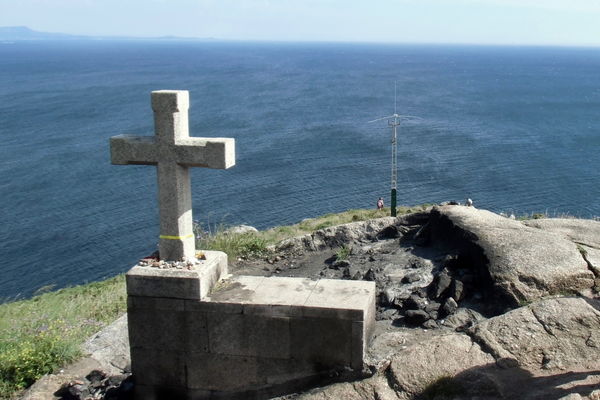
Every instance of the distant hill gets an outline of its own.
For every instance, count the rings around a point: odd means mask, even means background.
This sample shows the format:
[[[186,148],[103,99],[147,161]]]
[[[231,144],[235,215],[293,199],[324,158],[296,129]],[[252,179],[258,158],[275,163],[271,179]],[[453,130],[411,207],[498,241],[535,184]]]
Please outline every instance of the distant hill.
[[[155,37],[138,37],[116,36],[96,36],[74,35],[62,33],[41,32],[33,30],[25,26],[14,26],[10,27],[0,27],[0,41],[13,41],[36,40],[194,40],[203,41],[216,40],[211,38],[191,38],[171,36]]]

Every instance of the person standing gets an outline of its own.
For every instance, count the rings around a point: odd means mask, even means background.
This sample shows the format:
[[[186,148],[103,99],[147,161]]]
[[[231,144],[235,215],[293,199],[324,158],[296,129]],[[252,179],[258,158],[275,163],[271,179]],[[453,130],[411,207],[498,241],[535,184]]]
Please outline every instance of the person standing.
[[[384,206],[384,203],[383,198],[380,197],[377,202],[377,208],[378,210],[382,210]]]

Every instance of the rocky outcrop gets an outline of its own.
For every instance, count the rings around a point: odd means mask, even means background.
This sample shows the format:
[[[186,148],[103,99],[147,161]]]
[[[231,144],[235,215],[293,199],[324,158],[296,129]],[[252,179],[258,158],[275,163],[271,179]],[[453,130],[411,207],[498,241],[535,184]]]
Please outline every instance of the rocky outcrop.
[[[22,400],[85,399],[124,400],[133,398],[133,384],[130,371],[130,359],[127,320],[127,315],[125,314],[114,322],[89,338],[82,346],[82,351],[86,356],[55,374],[45,375],[27,390],[23,395]]]
[[[521,366],[533,368],[556,369],[565,369],[598,366],[600,351],[600,311],[593,306],[600,308],[600,304],[581,298],[556,298],[543,300],[482,322],[471,329],[470,333],[474,339],[497,358],[507,358],[516,360]]]
[[[452,206],[445,206],[432,209],[428,230],[431,230],[431,240],[458,249],[460,260],[488,280],[497,294],[514,306],[523,302],[532,301],[548,295],[587,289],[594,286],[594,276],[575,243],[561,234],[528,226],[519,221],[506,218],[485,210],[478,210],[472,207]],[[580,234],[587,238],[590,234]]]
[[[435,336],[427,341],[407,347],[392,358],[388,374],[394,388],[412,396],[423,392],[428,385],[440,378],[453,376],[467,369],[496,362],[492,356],[482,351],[479,345],[473,342],[469,336],[458,333],[452,333]]]
[[[600,249],[600,221],[585,219],[563,218],[544,218],[524,221],[523,223],[527,226],[533,227],[544,231],[556,233],[576,243],[590,247]]]
[[[376,240],[379,238],[390,238],[397,237],[402,233],[397,230],[399,225],[407,226],[416,225],[427,220],[429,213],[416,213],[398,217],[386,217],[349,223],[321,229],[309,234],[285,240],[279,243],[274,249],[278,251],[292,252],[315,251],[347,245],[358,242],[362,242]]]
[[[381,375],[378,375],[361,381],[338,383],[322,388],[309,391],[299,396],[297,400],[338,400],[342,399],[347,400],[397,400],[402,398],[389,386],[386,377]]]

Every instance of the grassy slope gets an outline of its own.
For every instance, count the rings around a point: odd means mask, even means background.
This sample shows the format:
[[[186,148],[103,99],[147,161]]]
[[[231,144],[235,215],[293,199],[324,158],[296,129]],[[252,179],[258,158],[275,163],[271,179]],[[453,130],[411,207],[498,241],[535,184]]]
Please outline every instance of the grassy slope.
[[[109,280],[64,289],[40,295],[33,298],[0,305],[0,399],[9,399],[15,392],[28,386],[44,374],[49,373],[80,357],[80,346],[88,337],[113,321],[126,310],[126,296],[124,276],[120,275]],[[382,211],[372,210],[355,210],[308,219],[294,225],[277,227],[256,233],[233,235],[224,234],[221,230],[198,241],[198,248],[226,251],[232,261],[238,257],[260,255],[266,252],[266,247],[286,238],[302,235],[316,230],[349,222],[371,219],[389,215],[389,208]],[[412,207],[401,207],[397,210],[399,214],[422,210],[424,206]]]

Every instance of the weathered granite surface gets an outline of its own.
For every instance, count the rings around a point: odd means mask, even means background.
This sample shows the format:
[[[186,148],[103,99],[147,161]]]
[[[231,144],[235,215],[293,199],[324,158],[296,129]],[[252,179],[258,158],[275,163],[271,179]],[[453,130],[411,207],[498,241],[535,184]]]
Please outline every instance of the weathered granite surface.
[[[528,226],[521,222],[504,217],[485,210],[479,210],[472,207],[452,206],[443,206],[432,209],[429,225],[432,241],[447,243],[460,249],[460,257],[474,269],[484,269],[497,292],[513,305],[517,305],[522,302],[535,300],[548,295],[593,288],[595,276],[589,268],[576,243],[561,234]],[[586,230],[591,226],[583,223],[580,228],[587,231],[577,234],[583,237],[592,237],[595,233],[595,224],[591,233]]]

